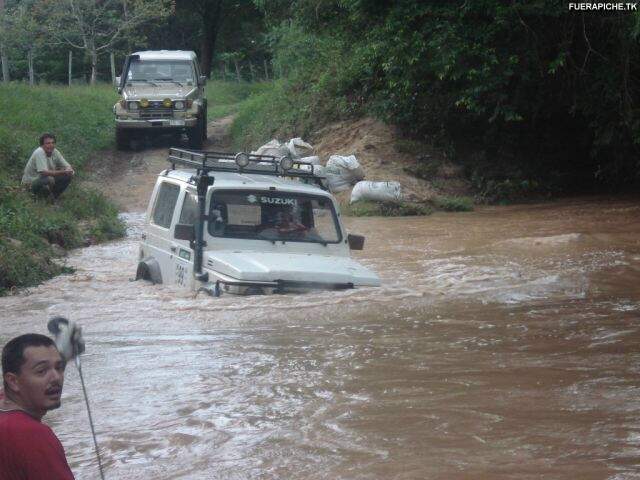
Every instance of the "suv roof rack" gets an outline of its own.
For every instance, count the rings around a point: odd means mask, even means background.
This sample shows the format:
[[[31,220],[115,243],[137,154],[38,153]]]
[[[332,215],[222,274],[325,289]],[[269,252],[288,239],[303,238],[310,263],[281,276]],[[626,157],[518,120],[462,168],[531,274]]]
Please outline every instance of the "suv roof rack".
[[[267,175],[282,177],[293,177],[310,180],[325,190],[321,180],[325,178],[315,172],[315,165],[295,160],[288,156],[277,158],[275,156],[251,154],[240,152],[236,154],[221,152],[188,150],[170,147],[168,161],[175,171],[176,165],[180,165],[196,169],[198,173],[207,174],[211,171]],[[290,167],[283,166],[284,161],[288,163]]]

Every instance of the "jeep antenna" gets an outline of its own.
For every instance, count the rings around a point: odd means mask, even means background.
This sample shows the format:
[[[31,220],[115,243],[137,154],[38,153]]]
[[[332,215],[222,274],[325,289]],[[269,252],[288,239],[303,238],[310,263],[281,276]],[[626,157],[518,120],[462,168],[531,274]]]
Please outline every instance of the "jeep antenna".
[[[55,336],[55,343],[58,350],[66,362],[73,358],[79,373],[93,439],[101,480],[105,479],[91,412],[87,393],[82,372],[80,356],[85,350],[85,343],[82,334],[82,330],[80,326],[65,318],[61,317],[54,317],[48,322],[47,327],[50,333]]]

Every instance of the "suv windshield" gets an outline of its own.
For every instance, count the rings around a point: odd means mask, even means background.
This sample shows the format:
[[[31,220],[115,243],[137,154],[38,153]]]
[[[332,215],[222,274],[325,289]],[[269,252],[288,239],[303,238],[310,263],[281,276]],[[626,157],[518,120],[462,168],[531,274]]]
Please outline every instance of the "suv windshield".
[[[139,59],[131,61],[127,74],[127,82],[143,81],[152,83],[165,81],[169,81],[182,84],[193,84],[195,77],[191,62],[187,61],[173,60],[142,60]]]
[[[339,243],[342,238],[333,206],[331,200],[325,197],[281,192],[247,191],[215,191],[211,201],[209,215],[208,232],[215,237],[254,239],[322,243]]]

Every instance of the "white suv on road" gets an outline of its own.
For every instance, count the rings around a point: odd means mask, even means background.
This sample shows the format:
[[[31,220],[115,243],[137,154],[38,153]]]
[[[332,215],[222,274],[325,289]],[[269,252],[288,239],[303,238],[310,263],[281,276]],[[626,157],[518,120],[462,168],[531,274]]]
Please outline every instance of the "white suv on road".
[[[117,149],[125,149],[129,147],[131,139],[138,135],[151,132],[172,133],[186,133],[191,147],[199,149],[206,138],[207,104],[205,92],[206,77],[201,75],[196,55],[190,51],[140,51],[128,56],[123,67],[122,76],[116,78],[116,86],[122,97],[114,106]]]
[[[349,249],[363,249],[364,237],[347,234],[341,220],[338,205],[330,193],[322,187],[322,178],[314,174],[314,166],[293,161],[290,157],[277,158],[270,156],[193,151],[171,148],[168,160],[173,166],[159,175],[147,210],[145,226],[140,247],[136,278],[159,283],[177,284],[196,291],[203,290],[216,296],[223,292],[242,294],[261,294],[314,289],[342,289],[360,286],[378,286],[381,282],[376,274],[350,258]],[[187,168],[178,171],[177,165]]]

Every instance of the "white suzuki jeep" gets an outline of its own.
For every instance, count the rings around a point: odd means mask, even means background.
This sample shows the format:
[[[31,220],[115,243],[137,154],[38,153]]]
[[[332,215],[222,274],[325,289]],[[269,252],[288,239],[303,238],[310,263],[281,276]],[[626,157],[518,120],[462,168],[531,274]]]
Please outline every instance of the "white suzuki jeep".
[[[261,294],[314,289],[344,289],[359,286],[379,286],[380,281],[377,275],[350,258],[349,249],[363,249],[364,237],[346,234],[336,202],[330,193],[323,188],[321,177],[315,174],[313,165],[294,161],[289,157],[278,159],[272,156],[191,151],[171,148],[168,159],[172,166],[159,175],[147,209],[145,226],[140,247],[136,279],[145,279],[157,283],[177,284],[196,291],[203,290],[216,296],[223,292],[242,294]]]
[[[141,51],[128,56],[125,62],[121,77],[116,77],[116,86],[122,97],[114,106],[117,148],[122,150],[128,148],[131,139],[142,134],[151,132],[170,133],[186,133],[192,148],[200,149],[207,134],[207,103],[205,92],[206,77],[201,75],[196,55],[190,51],[163,51]]]

